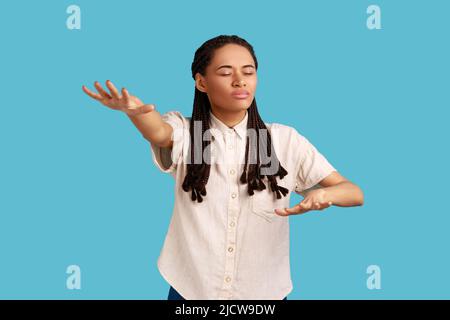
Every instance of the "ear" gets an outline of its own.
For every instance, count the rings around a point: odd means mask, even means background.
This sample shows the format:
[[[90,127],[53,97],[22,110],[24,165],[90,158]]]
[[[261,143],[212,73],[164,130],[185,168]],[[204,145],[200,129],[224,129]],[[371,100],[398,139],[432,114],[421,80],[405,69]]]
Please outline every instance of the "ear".
[[[205,80],[203,76],[199,73],[198,72],[195,76],[195,85],[198,90],[205,93],[207,92],[207,89],[205,85]]]

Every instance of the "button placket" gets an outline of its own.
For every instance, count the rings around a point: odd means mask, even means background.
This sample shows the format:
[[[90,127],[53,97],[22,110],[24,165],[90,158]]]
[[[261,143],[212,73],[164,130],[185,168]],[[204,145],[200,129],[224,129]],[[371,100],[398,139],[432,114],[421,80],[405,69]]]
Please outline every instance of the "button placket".
[[[238,210],[233,207],[235,206],[229,206],[228,216],[229,226],[227,234],[225,251],[226,249],[225,262],[225,269],[224,280],[222,288],[223,290],[228,292],[231,297],[231,290],[232,284],[234,277],[235,253],[236,235],[236,217],[235,213]]]
[[[228,181],[230,193],[229,196],[227,217],[228,221],[228,229],[225,246],[225,264],[222,288],[223,295],[225,299],[231,299],[232,295],[231,289],[234,278],[235,253],[236,235],[236,221],[239,210],[239,194],[237,174],[236,151],[235,142],[236,144],[236,136],[234,130],[228,130],[225,135],[225,148],[227,163],[226,163],[228,175]]]
[[[236,135],[234,131],[232,130],[227,132],[225,138],[226,144],[226,148],[228,151],[235,150],[236,139]]]

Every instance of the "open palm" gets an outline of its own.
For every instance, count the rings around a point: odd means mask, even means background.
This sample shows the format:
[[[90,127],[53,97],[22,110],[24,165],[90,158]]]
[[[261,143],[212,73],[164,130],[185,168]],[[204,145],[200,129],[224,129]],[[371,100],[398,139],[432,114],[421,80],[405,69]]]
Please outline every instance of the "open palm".
[[[154,110],[154,105],[150,104],[146,105],[138,98],[136,96],[130,95],[128,91],[123,87],[121,91],[121,95],[116,88],[110,80],[106,80],[106,86],[110,89],[110,94],[102,88],[101,84],[97,80],[94,84],[95,88],[97,89],[98,93],[93,92],[83,85],[82,88],[85,93],[94,99],[99,101],[104,105],[112,109],[122,111],[130,115],[136,115],[150,112]]]

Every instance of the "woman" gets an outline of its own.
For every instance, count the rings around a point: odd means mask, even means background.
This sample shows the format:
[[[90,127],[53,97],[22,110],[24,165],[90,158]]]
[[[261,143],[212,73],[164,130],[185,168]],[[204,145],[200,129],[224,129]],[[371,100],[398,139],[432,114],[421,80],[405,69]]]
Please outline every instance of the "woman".
[[[121,95],[111,82],[107,81],[108,93],[96,82],[97,94],[83,86],[83,90],[90,96],[108,107],[125,112],[150,144],[154,162],[162,172],[169,173],[175,178],[175,204],[168,232],[158,262],[159,271],[170,285],[169,299],[285,299],[292,289],[289,258],[289,223],[287,216],[315,210],[322,210],[331,206],[357,206],[363,204],[363,194],[360,188],[342,176],[312,144],[294,128],[281,124],[263,122],[258,111],[255,98],[258,63],[252,46],[241,37],[222,35],[207,41],[197,49],[191,68],[195,89],[192,117],[188,118],[176,111],[170,111],[161,116],[152,104],[145,104],[122,87]],[[294,207],[288,208],[291,191],[302,194],[305,198]]]

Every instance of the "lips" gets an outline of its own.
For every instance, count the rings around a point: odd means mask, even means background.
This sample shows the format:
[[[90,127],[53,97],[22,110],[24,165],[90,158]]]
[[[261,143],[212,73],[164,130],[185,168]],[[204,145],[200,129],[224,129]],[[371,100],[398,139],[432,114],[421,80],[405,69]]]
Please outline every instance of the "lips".
[[[246,98],[250,95],[248,91],[244,90],[234,90],[231,94],[233,97],[238,98]]]

